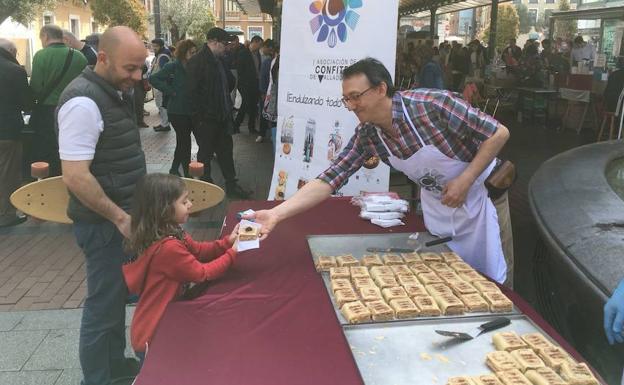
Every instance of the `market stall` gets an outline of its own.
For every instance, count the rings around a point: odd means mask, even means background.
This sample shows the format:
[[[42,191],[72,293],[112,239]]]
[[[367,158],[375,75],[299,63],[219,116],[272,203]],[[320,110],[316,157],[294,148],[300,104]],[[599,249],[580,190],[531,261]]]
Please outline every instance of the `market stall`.
[[[458,345],[446,342],[443,352],[433,353],[431,341],[449,341],[431,331],[439,325],[451,330],[464,331],[496,317],[491,315],[415,319],[353,326],[341,321],[325,283],[324,273],[316,272],[314,254],[336,252],[345,247],[351,248],[359,259],[363,247],[413,247],[406,234],[424,230],[422,218],[412,214],[404,218],[405,226],[383,229],[358,218],[358,209],[350,204],[348,199],[335,198],[327,201],[308,213],[291,218],[280,225],[258,250],[241,254],[231,273],[210,285],[204,295],[192,301],[172,303],[161,322],[136,385],[181,384],[348,384],[379,383],[374,377],[383,371],[396,373],[398,383],[434,383],[443,384],[463,366],[463,374],[472,376],[489,373],[485,358],[486,352],[497,349],[490,343],[493,333]],[[503,288],[503,292],[513,303],[513,310],[504,314],[511,319],[511,325],[499,330],[523,333],[539,329],[553,344],[561,345],[576,361],[582,361],[581,357],[515,293]],[[256,210],[275,206],[275,202],[241,202],[230,206],[224,231],[230,231],[236,222],[236,213],[249,207]],[[413,365],[432,370],[436,378],[414,376]],[[409,342],[404,358],[394,348],[402,342]],[[472,358],[460,361],[456,354],[471,355],[471,345],[476,348]],[[344,234],[362,234],[353,238],[336,237]],[[365,343],[377,343],[375,349]],[[309,237],[324,234],[332,237]],[[371,369],[379,364],[379,370]],[[454,368],[447,372],[442,368]]]

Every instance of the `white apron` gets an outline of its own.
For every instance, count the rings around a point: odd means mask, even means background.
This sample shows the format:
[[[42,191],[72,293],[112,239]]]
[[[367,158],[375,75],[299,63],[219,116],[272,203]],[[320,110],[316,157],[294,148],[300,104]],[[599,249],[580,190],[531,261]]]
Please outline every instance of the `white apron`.
[[[426,145],[409,117],[403,101],[404,117],[416,134],[423,147],[407,159],[401,159],[392,155],[378,128],[378,133],[389,154],[388,162],[396,169],[402,172],[421,187],[420,195],[425,225],[429,232],[439,237],[453,236],[453,240],[447,245],[468,263],[477,270],[502,284],[506,278],[506,264],[503,254],[498,221],[496,210],[488,195],[484,182],[495,166],[494,160],[472,185],[467,195],[466,201],[460,208],[452,208],[441,204],[442,193],[444,186],[463,172],[469,163],[450,158],[441,152],[434,145]]]

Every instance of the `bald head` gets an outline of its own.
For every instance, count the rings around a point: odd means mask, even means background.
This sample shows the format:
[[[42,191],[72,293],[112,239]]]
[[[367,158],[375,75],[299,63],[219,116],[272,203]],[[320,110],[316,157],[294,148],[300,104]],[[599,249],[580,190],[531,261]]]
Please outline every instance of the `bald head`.
[[[116,88],[123,91],[127,91],[142,79],[142,70],[145,63],[147,52],[143,42],[133,30],[124,26],[118,26],[107,29],[100,38],[98,49],[98,59],[94,71],[110,83]]]
[[[110,56],[114,56],[116,52],[124,49],[139,50],[146,50],[143,42],[135,31],[128,27],[124,26],[117,26],[107,29],[100,38],[98,49],[104,52]]]
[[[0,39],[0,49],[4,49],[10,53],[15,57],[17,53],[17,50],[15,44],[11,41],[7,39],[1,38]]]

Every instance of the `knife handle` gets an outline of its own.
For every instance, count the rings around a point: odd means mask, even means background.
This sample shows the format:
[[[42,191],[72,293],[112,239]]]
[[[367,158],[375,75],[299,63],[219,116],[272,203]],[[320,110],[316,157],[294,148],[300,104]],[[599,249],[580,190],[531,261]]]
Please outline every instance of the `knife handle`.
[[[482,330],[481,334],[482,333],[498,329],[508,325],[512,322],[511,321],[510,319],[506,317],[500,317],[479,326]]]
[[[450,241],[453,239],[452,236],[447,236],[449,237],[446,237],[430,241],[425,243],[425,246],[429,247],[432,246],[445,243]]]

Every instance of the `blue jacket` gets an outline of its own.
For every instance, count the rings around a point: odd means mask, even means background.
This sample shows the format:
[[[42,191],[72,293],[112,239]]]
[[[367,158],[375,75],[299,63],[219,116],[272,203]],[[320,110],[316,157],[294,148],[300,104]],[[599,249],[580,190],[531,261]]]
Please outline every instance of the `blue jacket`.
[[[444,89],[443,77],[442,76],[442,71],[438,63],[432,61],[428,61],[423,67],[421,71],[420,78],[420,87],[423,88],[440,89]]]
[[[159,90],[168,98],[167,109],[168,113],[183,115],[191,115],[192,110],[191,105],[187,82],[187,72],[183,64],[179,60],[175,60],[165,64],[165,66],[157,72],[150,75],[149,80],[153,87]]]

